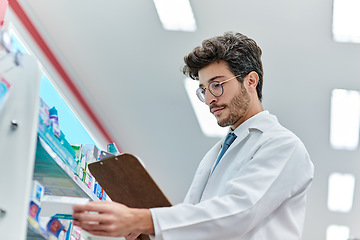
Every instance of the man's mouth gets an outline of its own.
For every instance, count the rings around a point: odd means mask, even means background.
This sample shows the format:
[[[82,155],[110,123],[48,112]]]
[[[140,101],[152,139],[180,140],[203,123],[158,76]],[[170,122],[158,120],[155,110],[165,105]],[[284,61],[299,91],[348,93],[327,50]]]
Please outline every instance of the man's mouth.
[[[218,115],[223,111],[224,107],[212,107],[210,110],[213,115],[217,116]]]

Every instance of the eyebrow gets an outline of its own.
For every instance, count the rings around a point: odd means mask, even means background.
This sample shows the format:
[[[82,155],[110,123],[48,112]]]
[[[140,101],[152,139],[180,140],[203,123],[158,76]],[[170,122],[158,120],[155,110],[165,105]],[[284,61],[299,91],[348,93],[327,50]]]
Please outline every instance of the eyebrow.
[[[219,78],[224,77],[223,75],[221,76],[215,76],[211,78],[206,82],[209,83]],[[199,84],[199,86],[200,88],[204,86],[203,84]]]

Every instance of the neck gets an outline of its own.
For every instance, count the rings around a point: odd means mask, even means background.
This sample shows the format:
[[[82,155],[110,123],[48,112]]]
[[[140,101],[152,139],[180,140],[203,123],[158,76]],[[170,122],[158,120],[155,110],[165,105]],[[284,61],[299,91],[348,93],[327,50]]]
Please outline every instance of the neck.
[[[258,103],[252,107],[249,108],[247,113],[245,114],[243,118],[239,119],[234,125],[230,126],[231,131],[233,131],[244,122],[257,114],[263,111],[264,111],[263,107],[260,101],[258,101]]]

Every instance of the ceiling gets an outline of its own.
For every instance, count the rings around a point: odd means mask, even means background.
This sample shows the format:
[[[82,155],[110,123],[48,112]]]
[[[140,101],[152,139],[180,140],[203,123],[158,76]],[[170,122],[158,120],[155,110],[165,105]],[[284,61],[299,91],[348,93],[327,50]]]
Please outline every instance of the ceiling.
[[[126,1],[111,0],[103,2],[79,0],[75,1],[65,0],[60,1],[20,0],[20,4],[69,76],[78,93],[74,92],[59,74],[27,32],[12,9],[8,9],[6,17],[12,22],[29,45],[68,102],[98,141],[100,146],[104,146],[112,139],[123,152],[130,152],[142,158],[150,173],[173,203],[181,202],[190,184],[198,163],[209,148],[220,139],[206,137],[202,134],[183,84],[184,77],[181,72],[183,57],[204,39],[230,31],[238,31],[256,40],[263,50],[264,79],[263,102],[265,109],[278,116],[280,122],[299,136],[306,146],[315,165],[315,178],[308,199],[307,215],[303,240],[325,239],[326,227],[331,224],[349,225],[353,236],[360,236],[358,225],[360,213],[360,191],[356,188],[352,212],[345,214],[329,212],[326,205],[328,175],[334,171],[353,174],[359,178],[359,151],[342,151],[330,149],[329,137],[330,95],[333,88],[360,90],[360,45],[337,43],[332,40],[332,0],[307,0],[299,1],[277,0],[254,0],[250,1],[232,0],[191,0],[198,28],[196,32],[177,32],[163,30],[153,3],[148,0]],[[91,117],[77,95],[81,95],[94,113],[95,117]],[[104,131],[99,130],[99,126],[104,127]],[[99,124],[93,122],[98,118]]]

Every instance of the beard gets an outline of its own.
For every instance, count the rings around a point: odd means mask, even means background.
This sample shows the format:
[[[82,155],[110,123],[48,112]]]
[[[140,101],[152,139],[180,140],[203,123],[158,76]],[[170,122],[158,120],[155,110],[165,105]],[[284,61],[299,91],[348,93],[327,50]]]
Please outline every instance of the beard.
[[[240,93],[235,96],[234,97],[228,105],[223,105],[220,107],[225,107],[229,109],[229,114],[226,118],[222,119],[218,119],[218,125],[222,127],[230,126],[235,124],[237,122],[244,117],[249,108],[250,102],[250,97],[248,93],[241,83],[241,89]]]

